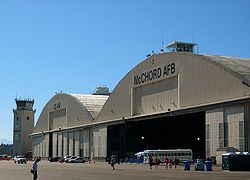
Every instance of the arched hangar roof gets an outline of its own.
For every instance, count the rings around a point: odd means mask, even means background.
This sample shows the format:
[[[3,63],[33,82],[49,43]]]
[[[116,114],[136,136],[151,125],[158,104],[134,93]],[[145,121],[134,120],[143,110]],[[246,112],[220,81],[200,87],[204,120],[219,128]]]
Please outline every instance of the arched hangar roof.
[[[210,61],[216,63],[227,70],[232,74],[241,80],[249,85],[250,85],[250,59],[248,58],[240,58],[232,57],[216,56],[212,56],[206,55],[208,56]]]
[[[44,131],[55,130],[73,127],[88,124],[94,122],[102,108],[108,97],[109,96],[103,95],[94,95],[72,94],[58,93],[50,99],[43,109],[34,128],[33,133],[41,132]]]
[[[249,98],[250,90],[250,59],[239,58],[196,54],[181,52],[173,52],[169,53],[162,53],[153,55],[147,58],[137,65],[122,78],[113,91],[99,114],[97,121],[102,121],[135,117],[161,113],[188,108],[195,107],[238,99],[243,98]]]
[[[108,97],[109,96],[99,95],[91,95],[75,94],[69,94],[74,97],[79,101],[82,103],[82,104],[88,111],[94,120],[98,115],[102,108]]]

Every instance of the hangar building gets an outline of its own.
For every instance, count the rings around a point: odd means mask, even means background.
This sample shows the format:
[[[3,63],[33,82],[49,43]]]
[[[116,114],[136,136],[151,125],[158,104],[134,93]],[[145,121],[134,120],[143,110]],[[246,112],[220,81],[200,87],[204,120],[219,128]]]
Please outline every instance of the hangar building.
[[[192,148],[194,157],[216,156],[216,149],[224,147],[233,147],[242,151],[249,151],[250,143],[250,59],[194,54],[190,49],[176,48],[172,52],[153,54],[137,65],[122,78],[110,95],[81,95],[60,93],[51,98],[42,111],[32,133],[33,143],[33,155],[42,157],[70,155],[79,155],[87,158],[92,156],[96,159],[102,159],[112,154],[116,154],[122,157],[128,156],[145,149]],[[173,42],[172,47],[185,44],[180,42]],[[192,48],[194,44],[186,43],[188,47]]]

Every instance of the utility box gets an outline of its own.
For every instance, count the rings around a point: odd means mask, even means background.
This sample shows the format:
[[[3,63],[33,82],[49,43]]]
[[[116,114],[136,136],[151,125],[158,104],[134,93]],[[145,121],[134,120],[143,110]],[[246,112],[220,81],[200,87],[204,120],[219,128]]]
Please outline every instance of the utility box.
[[[250,153],[248,152],[237,152],[233,153],[228,153],[222,154],[222,170],[237,171],[250,171]]]

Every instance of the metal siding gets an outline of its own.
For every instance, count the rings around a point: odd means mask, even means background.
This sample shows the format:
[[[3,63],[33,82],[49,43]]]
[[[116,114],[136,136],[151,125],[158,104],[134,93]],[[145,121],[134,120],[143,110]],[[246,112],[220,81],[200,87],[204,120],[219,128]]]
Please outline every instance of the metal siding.
[[[82,135],[83,149],[83,156],[87,158],[88,157],[89,157],[90,150],[89,149],[89,142],[90,144],[89,139],[89,131],[87,130],[83,130]]]
[[[150,84],[136,88],[135,89],[135,97],[134,99],[135,103],[134,103],[136,106],[134,115],[135,114],[148,114],[157,112],[166,111],[169,109],[173,110],[177,108],[178,106],[178,78],[177,76],[168,79],[156,82],[152,84]]]
[[[63,150],[63,156],[69,155],[68,154],[68,133],[67,132],[63,132],[63,145],[64,143]]]
[[[79,156],[80,154],[80,142],[79,135],[79,131],[75,131],[74,134],[75,132],[75,154],[74,152],[75,156]]]
[[[107,139],[107,128],[105,127],[98,127],[93,130],[93,139],[94,153],[94,157],[106,157],[107,142],[106,137]]]
[[[63,156],[63,148],[62,150],[63,147],[62,146],[63,136],[61,132],[59,132],[58,135],[58,156]]]
[[[45,138],[44,136],[46,145],[44,149],[45,153],[44,152],[45,156],[43,157],[49,157],[49,134],[47,134],[49,133],[45,134]]]
[[[183,108],[228,100],[243,97],[248,97],[250,90],[247,86],[243,84],[239,77],[232,73],[218,60],[214,63],[214,59],[223,59],[225,58],[202,55],[182,53],[163,53],[148,58],[139,64],[126,75],[117,85],[101,111],[97,120],[97,121],[110,120],[125,117],[130,117],[136,114],[159,113],[166,111],[168,109],[161,110],[163,109],[158,107],[155,105],[164,104],[163,100],[168,99],[167,93],[165,94],[159,94],[157,93],[149,97],[144,97],[144,100],[136,97],[143,97],[143,93],[147,93],[147,87],[155,85],[152,84],[158,84],[160,89],[160,83],[157,81],[164,81],[165,78],[154,80],[141,85],[141,87],[135,86],[133,82],[134,76],[142,73],[154,68],[161,67],[172,62],[176,63],[176,72],[175,76],[178,75],[178,88],[176,93],[177,99],[176,108]],[[174,96],[169,93],[170,98]],[[146,103],[145,107],[141,106]],[[141,109],[146,112],[143,113]],[[135,89],[134,91],[130,89]],[[175,108],[173,107],[169,109]]]
[[[69,155],[73,156],[74,152],[73,151],[73,132],[68,132],[69,146]]]
[[[53,157],[57,156],[57,147],[58,149],[57,144],[57,132],[54,132],[53,135],[53,144],[52,151]]]
[[[239,80],[239,79],[234,76],[223,69],[209,62],[202,59],[197,59],[197,57],[193,59],[188,57],[182,64],[183,68],[183,72],[179,75],[182,76],[182,83],[180,87],[181,101],[181,107],[185,107],[192,106],[199,104],[204,104],[213,102],[220,101],[241,96],[245,96],[242,94],[245,90],[249,91]]]
[[[206,147],[206,155],[209,156],[216,156],[216,149],[220,148],[219,147],[219,138],[218,140],[219,134],[219,123],[223,123],[223,109],[221,108],[219,109],[217,109],[206,111],[206,124],[210,125],[209,126],[209,137],[210,138],[206,137],[206,141],[208,141],[210,146],[211,147]]]
[[[244,121],[244,109],[241,105],[241,107],[237,107],[227,108],[225,110],[226,121],[228,124],[228,135],[229,147],[233,147],[237,149],[239,149],[239,121]]]

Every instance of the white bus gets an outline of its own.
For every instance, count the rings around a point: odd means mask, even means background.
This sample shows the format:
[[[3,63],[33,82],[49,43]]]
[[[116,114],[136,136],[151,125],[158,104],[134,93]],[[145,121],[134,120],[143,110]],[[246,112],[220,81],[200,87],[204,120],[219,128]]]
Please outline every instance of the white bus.
[[[164,149],[160,149],[158,150],[147,150],[143,151],[142,155],[144,159],[144,163],[149,163],[149,157],[152,156],[153,160],[156,156],[161,162],[165,162],[165,158],[172,159],[177,158],[181,162],[185,160],[192,161],[193,159],[193,154],[191,149],[170,149],[162,150]]]

